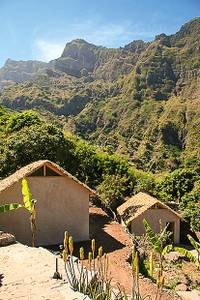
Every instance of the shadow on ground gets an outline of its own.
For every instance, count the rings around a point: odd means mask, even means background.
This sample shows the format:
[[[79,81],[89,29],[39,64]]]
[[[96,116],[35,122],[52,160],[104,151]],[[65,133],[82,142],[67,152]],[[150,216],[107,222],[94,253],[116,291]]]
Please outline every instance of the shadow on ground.
[[[104,252],[108,253],[124,248],[125,246],[124,244],[117,240],[105,231],[106,229],[106,225],[110,223],[112,221],[111,218],[104,214],[92,213],[90,213],[90,239],[89,241],[79,242],[75,242],[74,249],[74,255],[78,257],[79,257],[79,250],[83,245],[85,252],[85,257],[87,258],[89,250],[90,252],[91,250],[91,240],[94,238],[96,242],[96,249],[101,246],[103,247]],[[58,245],[55,245],[51,246],[44,247],[56,254],[58,254],[60,250]]]
[[[121,249],[126,246],[120,242],[110,235],[105,231],[106,227],[106,225],[110,223],[111,219],[106,215],[104,215],[96,213],[90,213],[90,239],[95,239],[96,241],[96,248],[100,247],[101,245],[103,248],[104,252],[109,253],[117,250]],[[75,243],[75,254],[79,255],[76,251],[82,246],[84,247],[86,253],[90,252],[91,245],[91,241],[86,241],[88,242],[79,242]]]

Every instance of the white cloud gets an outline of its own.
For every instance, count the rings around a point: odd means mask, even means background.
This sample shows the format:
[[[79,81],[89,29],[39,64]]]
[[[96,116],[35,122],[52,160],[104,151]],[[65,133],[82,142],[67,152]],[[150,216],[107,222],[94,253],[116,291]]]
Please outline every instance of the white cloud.
[[[34,55],[37,60],[39,60],[47,62],[53,59],[57,58],[62,54],[65,44],[64,42],[62,43],[53,42],[41,39],[39,39],[34,42],[33,49]]]
[[[154,33],[150,32],[146,32],[142,30],[140,24],[132,24],[128,22],[124,22],[123,24],[103,24],[97,21],[87,20],[83,22],[76,20],[70,24],[70,26],[65,29],[53,32],[53,38],[52,33],[45,37],[36,39],[33,44],[33,55],[35,59],[45,61],[49,61],[53,59],[58,58],[61,54],[63,50],[66,43],[74,39],[80,38],[84,39],[89,42],[94,44],[99,45],[110,47],[118,47],[128,43],[135,39],[142,39],[146,37],[154,36]],[[58,42],[54,41],[58,40]]]

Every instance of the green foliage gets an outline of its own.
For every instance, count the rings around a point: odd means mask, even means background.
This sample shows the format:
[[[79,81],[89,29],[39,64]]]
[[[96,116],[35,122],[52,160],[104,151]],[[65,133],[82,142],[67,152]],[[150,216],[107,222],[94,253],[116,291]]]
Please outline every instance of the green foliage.
[[[148,239],[151,247],[153,251],[157,253],[159,257],[159,262],[160,274],[162,277],[163,273],[163,263],[164,255],[172,251],[173,247],[171,244],[167,244],[166,246],[166,243],[169,237],[169,233],[167,231],[167,226],[164,227],[164,229],[160,228],[160,233],[155,233],[148,222],[144,218],[143,223],[146,233]]]
[[[196,191],[190,193],[183,196],[181,200],[180,207],[181,212],[185,220],[187,220],[190,224],[191,230],[194,231],[200,231],[200,205],[199,207],[200,199],[200,192],[194,192]]]
[[[141,176],[138,178],[137,179],[136,184],[134,188],[134,193],[143,192],[147,192],[153,194],[155,191],[156,184],[155,179],[153,176],[147,173],[146,176],[142,176],[142,173]]]
[[[35,245],[35,241],[36,225],[36,200],[32,199],[32,196],[29,189],[27,180],[24,177],[22,180],[22,192],[24,205],[18,204],[20,203],[15,203],[5,204],[0,206],[0,212],[7,212],[18,209],[19,208],[23,208],[27,210],[30,214],[30,220],[32,236],[32,244],[33,248]]]
[[[45,125],[33,125],[29,127],[25,127],[20,130],[20,132],[15,132],[10,135],[5,139],[0,141],[0,177],[4,177],[9,174],[13,172],[18,168],[36,160],[43,159],[47,159],[52,160],[56,162],[60,161],[62,166],[65,155],[65,140],[62,132],[53,126],[43,124]]]
[[[176,200],[180,201],[183,196],[187,193],[188,193],[193,189],[195,182],[198,178],[198,175],[196,171],[189,169],[177,169],[163,178],[163,180],[159,183],[157,187],[158,191],[158,196],[164,201],[169,201],[171,200],[176,201]]]
[[[8,212],[14,210],[18,209],[18,208],[22,207],[22,205],[18,203],[11,203],[9,204],[5,204],[0,206],[0,213]]]
[[[38,125],[42,123],[41,119],[39,118],[37,114],[31,111],[23,111],[25,112],[15,114],[10,117],[7,123],[6,130],[8,132],[18,131],[24,127],[34,125]]]
[[[129,188],[128,183],[128,178],[126,177],[122,177],[119,175],[104,175],[103,180],[99,186],[98,185],[97,191],[101,201],[104,206],[112,210],[114,210],[123,202],[123,198],[127,192]]]

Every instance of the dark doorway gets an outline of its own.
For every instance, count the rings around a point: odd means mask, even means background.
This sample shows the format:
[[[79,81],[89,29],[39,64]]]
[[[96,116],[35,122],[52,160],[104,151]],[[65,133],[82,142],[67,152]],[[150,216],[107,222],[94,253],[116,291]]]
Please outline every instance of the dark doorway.
[[[167,227],[167,231],[171,233],[169,240],[170,243],[174,243],[175,228],[175,222],[168,222],[166,223]]]

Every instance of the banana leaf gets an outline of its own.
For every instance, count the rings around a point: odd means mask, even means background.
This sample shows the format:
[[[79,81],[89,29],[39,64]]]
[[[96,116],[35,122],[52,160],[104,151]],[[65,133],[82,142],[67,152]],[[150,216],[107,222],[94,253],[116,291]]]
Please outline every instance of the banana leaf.
[[[18,209],[18,208],[23,207],[21,204],[17,203],[11,203],[9,204],[5,204],[0,206],[0,213],[5,212],[7,212]]]
[[[192,236],[188,234],[187,236],[192,246],[199,252],[200,252],[200,243],[196,241],[195,240]]]
[[[143,221],[143,222],[145,229],[147,235],[149,239],[153,249],[155,249],[155,251],[160,252],[161,248],[161,243],[159,238],[155,233],[149,224],[146,220],[145,218]]]
[[[173,247],[171,244],[169,245],[168,245],[164,248],[162,252],[162,256],[163,256],[172,251]]]
[[[22,190],[24,205],[27,210],[32,211],[32,207],[33,205],[32,200],[32,196],[30,192],[30,190],[28,186],[28,183],[26,179],[23,179],[22,182]]]
[[[198,264],[198,260],[197,259],[191,252],[186,249],[179,247],[174,247],[174,250],[177,251],[182,254],[191,261],[195,263],[196,264]]]

